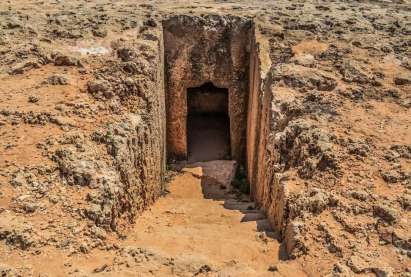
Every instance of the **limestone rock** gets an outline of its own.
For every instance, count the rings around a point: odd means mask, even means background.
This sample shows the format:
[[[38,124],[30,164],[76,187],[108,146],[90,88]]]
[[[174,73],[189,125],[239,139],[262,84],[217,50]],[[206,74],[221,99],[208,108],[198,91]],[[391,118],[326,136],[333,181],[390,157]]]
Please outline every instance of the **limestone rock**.
[[[304,224],[301,222],[294,221],[290,223],[287,226],[284,237],[284,241],[286,249],[287,255],[291,258],[295,258],[302,255],[307,253],[308,249],[304,242],[302,235],[304,228]]]
[[[218,161],[200,162],[187,165],[182,171],[189,172],[195,176],[201,178],[208,178],[214,181],[218,184],[224,187],[228,190],[231,188],[231,183],[235,175],[236,171],[237,165],[236,161],[216,160]]]

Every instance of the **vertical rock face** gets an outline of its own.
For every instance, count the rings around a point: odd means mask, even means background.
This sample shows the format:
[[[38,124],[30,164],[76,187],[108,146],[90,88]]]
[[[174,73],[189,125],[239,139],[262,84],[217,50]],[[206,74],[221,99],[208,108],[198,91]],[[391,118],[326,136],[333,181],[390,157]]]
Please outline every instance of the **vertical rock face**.
[[[268,109],[272,99],[270,91],[271,79],[265,75],[270,65],[266,56],[268,52],[264,45],[266,41],[260,38],[258,34],[258,28],[256,28],[253,38],[250,56],[250,62],[249,81],[250,79],[247,118],[247,170],[248,180],[251,185],[250,192],[253,199],[256,195],[256,191],[259,187],[258,182],[258,175],[263,165],[262,160],[262,149],[265,148],[265,143],[264,139],[267,134],[267,126],[266,121]]]
[[[182,15],[172,17],[163,22],[165,50],[165,56],[167,128],[167,145],[168,157],[172,159],[184,159],[187,155],[186,123],[187,113],[187,88],[197,87],[207,82],[212,82],[215,86],[228,89],[231,145],[231,155],[233,159],[243,163],[246,144],[246,131],[248,91],[249,83],[248,79],[251,36],[254,28],[252,21],[241,17],[208,15],[203,17]]]
[[[147,102],[147,108],[141,116],[144,120],[132,120],[138,117],[131,110],[131,114],[127,116],[129,121],[133,122],[130,132],[124,131],[125,139],[119,140],[125,142],[117,145],[118,150],[113,153],[117,169],[119,173],[123,191],[117,203],[116,211],[120,214],[124,212],[129,219],[133,221],[136,215],[145,209],[154,202],[161,192],[163,183],[163,178],[165,171],[165,113],[163,73],[162,48],[161,34],[160,31],[157,35],[158,40],[153,42],[153,50],[157,51],[153,65],[158,65],[151,68],[152,79],[144,82],[145,86],[144,89],[135,92]],[[126,100],[132,105],[134,97],[131,94]],[[117,129],[114,129],[114,135]],[[121,123],[119,128],[121,131]]]
[[[95,98],[103,101],[117,111],[117,120],[97,130],[93,135],[93,141],[106,146],[112,162],[108,167],[113,171],[111,180],[103,180],[91,202],[95,204],[85,210],[85,215],[100,225],[109,226],[114,229],[123,222],[133,222],[136,216],[154,202],[161,193],[165,168],[165,110],[163,64],[163,44],[160,29],[151,32],[150,40],[146,40],[142,43],[137,41],[124,41],[116,50],[119,59],[95,72],[95,79],[88,82],[88,90]],[[146,54],[136,57],[129,53],[140,52]],[[94,172],[88,175],[93,180]],[[141,70],[145,74],[138,74]],[[104,175],[108,175],[107,170]]]

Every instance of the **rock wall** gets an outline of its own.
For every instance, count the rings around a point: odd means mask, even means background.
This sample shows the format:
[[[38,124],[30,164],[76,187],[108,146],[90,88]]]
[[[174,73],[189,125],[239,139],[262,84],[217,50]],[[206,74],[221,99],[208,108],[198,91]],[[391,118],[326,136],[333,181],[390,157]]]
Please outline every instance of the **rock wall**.
[[[242,17],[209,15],[203,16],[192,16],[182,15],[174,16],[163,22],[165,47],[166,79],[167,132],[167,139],[168,159],[185,159],[187,154],[186,124],[187,110],[187,88],[197,87],[207,82],[212,82],[215,86],[229,89],[229,104],[231,151],[232,158],[243,163],[245,159],[246,130],[248,90],[249,54],[253,24],[251,20]]]
[[[331,182],[340,174],[339,157],[331,135],[311,121],[303,117],[303,108],[301,104],[283,89],[283,82],[289,82],[291,72],[295,74],[300,71],[288,65],[275,64],[269,67],[261,65],[262,59],[259,45],[257,43],[253,66],[252,83],[250,93],[247,140],[248,150],[247,154],[248,160],[247,166],[252,198],[260,208],[264,210],[270,223],[284,241],[287,254],[291,258],[304,254],[308,251],[302,235],[305,225],[300,222],[301,218],[310,218],[329,207],[335,207],[338,201],[333,194],[315,188],[307,190],[303,187],[294,185],[293,180],[300,180],[307,183],[315,176]],[[311,74],[306,80],[301,75],[299,80],[308,86],[311,82],[320,88],[332,89],[331,81],[327,76]]]
[[[301,211],[311,206],[314,211],[315,203],[308,203],[298,204],[299,195],[288,181],[288,177],[297,169],[300,176],[309,178],[317,168],[326,169],[333,166],[331,154],[328,160],[325,142],[328,136],[298,117],[299,113],[295,106],[296,104],[278,89],[277,85],[284,77],[283,67],[279,64],[271,64],[270,53],[267,39],[259,34],[259,30],[256,26],[251,56],[250,71],[250,89],[248,106],[247,137],[247,173],[250,186],[250,196],[260,208],[264,210],[271,225],[280,234],[280,238],[284,239],[286,252],[291,257],[298,251],[305,251],[304,244],[297,240],[300,234],[298,222],[294,220]],[[317,159],[311,165],[307,165],[312,158]],[[329,80],[324,78],[325,82]]]
[[[92,205],[83,212],[88,217],[100,225],[107,226],[116,229],[120,221],[133,222],[136,216],[154,202],[162,193],[165,170],[165,106],[164,91],[163,48],[162,33],[159,28],[148,28],[140,34],[145,40],[131,40],[119,41],[116,47],[117,59],[94,72],[95,78],[88,83],[88,91],[97,99],[104,102],[108,106],[117,114],[116,120],[99,129],[93,134],[92,139],[96,143],[105,145],[112,161],[106,167],[105,173],[102,178],[92,172],[86,173],[89,179],[98,179],[94,182],[99,184],[96,190],[89,198]],[[62,169],[62,175],[67,179],[80,180],[71,176],[76,174],[77,167],[73,163],[79,156],[72,159],[58,159]],[[74,170],[63,171],[66,167]],[[81,157],[77,164],[82,164]]]
[[[266,135],[264,131],[265,124],[261,121],[265,115],[267,107],[272,98],[268,98],[265,86],[269,86],[270,82],[266,75],[269,68],[270,63],[266,64],[269,59],[267,59],[268,50],[265,47],[267,42],[258,34],[258,28],[255,28],[252,38],[253,38],[250,56],[250,65],[249,78],[250,82],[249,87],[249,94],[247,116],[247,148],[246,152],[247,158],[247,175],[250,186],[250,193],[252,198],[254,198],[259,187],[258,183],[258,174],[260,165],[259,160],[259,149],[265,146],[260,144],[260,136]]]
[[[277,119],[275,113],[276,108],[273,104],[273,93],[271,90],[272,78],[270,73],[263,80],[258,73],[254,78],[254,90],[250,96],[248,130],[248,138],[247,143],[249,146],[247,153],[248,157],[247,170],[248,168],[248,177],[250,185],[250,196],[267,214],[268,219],[273,227],[281,232],[284,218],[285,220],[285,209],[286,193],[285,188],[276,174],[276,164],[272,161],[280,155],[273,147],[271,139],[275,136]],[[259,69],[258,64],[258,59],[257,57],[255,70]]]

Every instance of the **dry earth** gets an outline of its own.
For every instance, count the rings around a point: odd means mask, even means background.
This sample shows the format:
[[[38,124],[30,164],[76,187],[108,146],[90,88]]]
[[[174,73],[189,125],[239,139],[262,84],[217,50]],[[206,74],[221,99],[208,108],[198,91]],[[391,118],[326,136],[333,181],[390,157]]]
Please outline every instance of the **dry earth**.
[[[0,2],[0,276],[336,276],[411,276],[411,69],[410,65],[411,3],[406,1],[151,1],[19,0]],[[206,19],[211,14],[238,16],[253,19],[262,42],[265,94],[267,115],[261,152],[260,169],[250,197],[221,181],[217,183],[191,168],[177,172],[165,169],[165,104],[161,100],[164,87],[161,22],[171,16],[181,14]],[[226,166],[214,167],[211,174],[220,174]]]

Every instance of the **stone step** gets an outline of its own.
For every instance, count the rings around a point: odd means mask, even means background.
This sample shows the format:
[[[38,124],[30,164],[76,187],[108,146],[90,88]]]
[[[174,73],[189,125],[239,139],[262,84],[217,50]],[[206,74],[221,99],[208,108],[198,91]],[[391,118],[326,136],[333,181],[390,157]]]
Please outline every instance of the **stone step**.
[[[242,222],[256,221],[266,219],[266,217],[264,213],[260,212],[261,213],[249,213],[245,214],[241,221]]]
[[[243,212],[251,212],[256,210],[254,208],[255,206],[254,202],[240,202],[237,200],[233,199],[229,199],[225,201],[224,206],[226,209],[235,210],[239,210]]]
[[[214,181],[222,186],[228,191],[231,187],[231,183],[235,175],[237,165],[236,161],[230,160],[216,160],[215,161],[199,162],[185,165],[185,167],[181,171],[190,173],[194,176],[200,178],[208,178]]]

